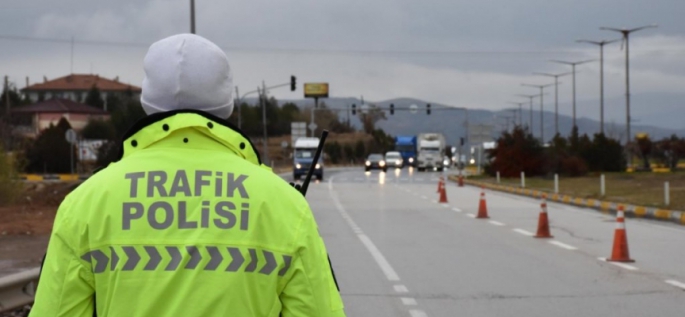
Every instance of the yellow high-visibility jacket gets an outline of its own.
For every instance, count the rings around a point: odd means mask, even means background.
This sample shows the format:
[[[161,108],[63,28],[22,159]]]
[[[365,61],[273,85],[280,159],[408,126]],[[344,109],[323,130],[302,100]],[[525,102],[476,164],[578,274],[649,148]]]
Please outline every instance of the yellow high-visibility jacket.
[[[95,311],[99,317],[205,316],[344,316],[343,305],[330,268],[325,247],[308,204],[301,194],[263,165],[249,140],[222,120],[202,112],[178,111],[151,115],[137,123],[127,135],[122,146],[121,159],[94,175],[65,198],[58,211],[30,317],[52,316],[91,317]]]

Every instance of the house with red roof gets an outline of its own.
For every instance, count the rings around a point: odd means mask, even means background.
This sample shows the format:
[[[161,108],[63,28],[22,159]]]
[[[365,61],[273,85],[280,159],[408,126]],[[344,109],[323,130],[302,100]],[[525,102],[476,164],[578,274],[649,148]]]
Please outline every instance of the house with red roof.
[[[110,116],[107,111],[78,102],[68,99],[57,98],[48,100],[25,106],[21,106],[11,109],[11,113],[14,132],[28,137],[36,137],[43,130],[47,128],[51,125],[57,125],[61,118],[65,118],[70,124],[72,128],[78,132],[84,128],[90,120],[108,120]]]
[[[100,92],[102,99],[106,101],[109,95],[131,96],[134,98],[139,98],[141,92],[141,88],[136,86],[120,82],[118,77],[111,79],[105,78],[95,74],[72,74],[52,80],[48,80],[45,76],[42,83],[29,84],[28,79],[25,88],[20,91],[33,102],[57,98],[66,99],[78,102],[84,102],[87,95],[94,85]],[[104,108],[107,109],[106,103]]]

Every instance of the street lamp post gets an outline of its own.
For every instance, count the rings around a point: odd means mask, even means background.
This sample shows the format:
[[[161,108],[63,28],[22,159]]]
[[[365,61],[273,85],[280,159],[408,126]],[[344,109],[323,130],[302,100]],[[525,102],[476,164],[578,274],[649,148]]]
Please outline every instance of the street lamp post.
[[[509,102],[510,104],[514,104],[518,105],[519,111],[519,126],[523,126],[522,121],[522,107],[524,103],[522,102]]]
[[[649,28],[655,28],[658,26],[655,24],[651,25],[635,28],[631,29],[623,29],[603,27],[599,28],[602,30],[607,30],[621,33],[623,36],[623,41],[625,45],[626,50],[625,50],[626,90],[626,117],[627,121],[626,128],[626,149],[630,143],[631,139],[630,128],[631,121],[630,112],[630,95],[629,72],[629,35],[634,32]],[[629,166],[632,166],[632,155],[628,154],[628,162]]]
[[[190,29],[192,30],[190,30],[192,34],[195,34],[195,2],[194,0],[190,0]]]
[[[604,40],[600,41],[582,40],[578,40],[575,42],[582,43],[587,43],[600,46],[600,133],[604,135],[604,89],[603,68],[603,51],[604,45],[619,41],[617,40]]]
[[[555,85],[553,84],[540,85],[522,84],[522,86],[532,87],[541,89],[540,90],[540,138],[543,145],[544,143],[544,118],[543,105],[544,107],[543,100],[544,88],[546,88]]]
[[[540,75],[550,77],[554,77],[555,81],[555,135],[560,133],[559,132],[558,113],[558,84],[559,86],[558,78],[567,75],[571,74],[570,72],[557,74],[543,73],[539,73],[537,72],[533,74]]]
[[[531,136],[532,134],[534,138],[533,125],[533,99],[540,96],[536,95],[526,95],[520,94],[517,96],[525,97],[530,99],[530,115],[529,124],[528,128],[530,129]]]
[[[583,61],[573,62],[554,60],[550,60],[550,62],[558,63],[560,64],[571,65],[572,67],[572,103],[573,111],[572,109],[573,115],[573,128],[576,128],[576,81],[575,76],[576,72],[575,70],[577,65],[583,64],[586,63],[593,61],[594,60],[587,60]]]

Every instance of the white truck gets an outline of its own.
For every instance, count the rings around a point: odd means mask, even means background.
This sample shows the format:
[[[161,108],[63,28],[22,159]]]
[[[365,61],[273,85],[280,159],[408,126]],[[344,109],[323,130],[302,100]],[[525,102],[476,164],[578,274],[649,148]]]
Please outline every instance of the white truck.
[[[417,161],[417,165],[418,171],[433,170],[441,171],[445,168],[444,163],[444,156],[446,143],[444,135],[440,133],[422,133],[417,135],[417,146],[418,150]]]

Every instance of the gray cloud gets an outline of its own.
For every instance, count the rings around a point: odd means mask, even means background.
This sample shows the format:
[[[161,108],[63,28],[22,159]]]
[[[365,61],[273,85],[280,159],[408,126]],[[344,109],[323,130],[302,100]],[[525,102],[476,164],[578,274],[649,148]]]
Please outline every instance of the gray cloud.
[[[197,0],[197,28],[199,33],[225,48],[235,71],[236,82],[244,92],[266,81],[268,85],[286,81],[292,73],[297,75],[300,83],[308,81],[329,81],[335,96],[363,96],[377,100],[399,97],[413,97],[466,107],[503,108],[518,93],[536,93],[534,89],[520,87],[521,82],[547,82],[546,78],[530,75],[533,71],[556,72],[568,71],[568,67],[547,63],[548,59],[581,59],[598,57],[597,47],[573,43],[576,38],[613,39],[617,34],[599,30],[600,25],[620,27],[659,23],[661,28],[637,33],[631,40],[632,83],[635,94],[682,93],[682,84],[685,80],[685,22],[678,13],[685,12],[685,0],[646,1],[642,0],[522,0],[478,1],[344,0],[328,1],[300,0],[270,1],[266,0],[222,1]],[[20,1],[8,0],[0,15],[0,28],[4,34],[52,38],[140,43],[150,43],[165,36],[188,31],[188,0],[115,1],[49,0]],[[61,76],[69,72],[70,50],[69,44],[0,40],[0,68],[22,87],[26,75],[33,81]],[[117,76],[133,84],[139,84],[143,77],[141,64],[147,45],[127,47],[76,44],[74,58],[74,72],[96,72],[109,77]],[[623,91],[623,53],[617,44],[606,48],[606,98],[621,98]],[[598,64],[593,63],[579,67],[578,98],[589,101],[598,99]],[[299,98],[301,93],[275,89],[271,93],[280,98]],[[566,78],[560,90],[560,100],[570,100],[570,79]],[[596,117],[591,106],[585,114]]]

